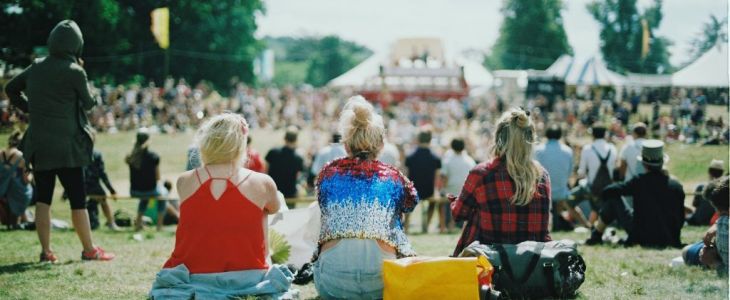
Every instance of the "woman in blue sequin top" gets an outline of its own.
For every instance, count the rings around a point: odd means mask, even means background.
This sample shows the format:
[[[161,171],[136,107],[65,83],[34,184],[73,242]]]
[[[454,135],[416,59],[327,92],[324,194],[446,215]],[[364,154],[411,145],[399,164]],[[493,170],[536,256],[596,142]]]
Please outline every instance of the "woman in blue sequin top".
[[[384,129],[382,117],[375,113],[372,105],[359,95],[349,100],[340,117],[340,129],[348,156],[331,162],[322,169],[317,182],[318,200],[322,215],[319,242],[320,249],[314,268],[315,285],[321,298],[372,299],[382,298],[382,260],[415,255],[402,226],[403,214],[412,211],[418,201],[416,191],[411,182],[394,167],[375,160],[383,145]]]

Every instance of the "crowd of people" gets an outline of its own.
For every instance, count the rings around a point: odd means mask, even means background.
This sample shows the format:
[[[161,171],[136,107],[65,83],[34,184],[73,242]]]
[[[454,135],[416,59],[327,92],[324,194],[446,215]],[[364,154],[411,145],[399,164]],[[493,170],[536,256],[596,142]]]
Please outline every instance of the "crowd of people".
[[[628,126],[631,103],[558,101],[551,112],[528,101],[525,107],[506,107],[499,99],[486,97],[434,102],[409,99],[397,104],[373,104],[359,96],[348,97],[348,93],[308,89],[252,89],[236,82],[229,98],[221,98],[202,84],[191,90],[184,81],[165,83],[164,87],[101,88],[97,96],[90,87],[79,54],[83,44],[79,27],[72,21],[61,21],[49,37],[50,56],[35,63],[11,80],[4,89],[12,105],[29,116],[26,132],[11,134],[7,149],[0,153],[6,166],[1,187],[12,192],[13,213],[27,206],[32,172],[35,225],[41,247],[40,262],[59,261],[50,244],[51,224],[50,208],[57,177],[69,199],[73,224],[82,246],[81,259],[108,261],[116,257],[93,243],[86,196],[94,194],[117,195],[105,172],[102,155],[94,150],[94,127],[101,132],[138,129],[131,153],[124,159],[130,170],[131,195],[140,199],[136,225],[141,230],[143,214],[155,199],[158,231],[170,206],[164,199],[173,186],[160,183],[160,157],[148,146],[152,133],[197,129],[194,145],[189,150],[189,170],[179,176],[175,188],[180,199],[174,213],[179,220],[174,249],[155,279],[150,295],[153,299],[286,294],[293,278],[288,268],[270,263],[266,217],[282,208],[280,198],[294,198],[309,193],[315,194],[321,214],[321,227],[313,262],[315,287],[322,298],[381,298],[383,290],[382,260],[416,256],[408,238],[410,215],[421,201],[429,201],[421,231],[428,232],[433,212],[439,211],[439,232],[447,232],[461,223],[461,235],[453,250],[455,256],[475,240],[487,244],[515,244],[525,241],[550,242],[552,228],[584,226],[592,232],[585,245],[604,244],[607,226],[614,224],[628,232],[622,244],[649,247],[681,247],[680,233],[686,221],[710,227],[703,241],[686,247],[682,252],[686,264],[702,265],[726,273],[728,266],[728,179],[723,161],[713,159],[708,170],[713,180],[701,189],[693,214],[685,210],[683,185],[668,173],[666,145],[675,141],[698,142],[697,138],[727,142],[727,128],[722,119],[706,120],[702,98],[679,107],[678,116],[660,114],[656,105],[652,116],[639,116],[640,121]],[[285,128],[284,143],[262,157],[249,147],[252,128]],[[720,135],[687,134],[682,126],[675,136],[670,126],[676,121],[693,128],[720,128]],[[315,138],[305,152],[298,149],[299,132],[305,127]],[[106,200],[100,202],[110,228],[117,229]],[[576,148],[588,134],[593,140]],[[716,211],[708,215],[706,203]]]

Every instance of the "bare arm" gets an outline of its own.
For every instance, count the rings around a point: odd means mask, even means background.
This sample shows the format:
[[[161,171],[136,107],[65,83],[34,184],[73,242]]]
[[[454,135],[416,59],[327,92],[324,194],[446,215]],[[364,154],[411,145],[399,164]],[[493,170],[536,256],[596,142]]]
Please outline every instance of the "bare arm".
[[[265,213],[270,214],[276,214],[279,210],[281,205],[278,199],[277,187],[273,180],[269,176],[264,184],[266,191],[266,196],[267,200],[265,204],[263,209]]]

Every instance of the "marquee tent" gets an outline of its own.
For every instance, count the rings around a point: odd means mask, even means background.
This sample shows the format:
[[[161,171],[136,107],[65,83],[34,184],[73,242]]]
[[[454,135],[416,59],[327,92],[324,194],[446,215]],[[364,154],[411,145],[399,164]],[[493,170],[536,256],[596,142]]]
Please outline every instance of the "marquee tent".
[[[621,75],[612,71],[608,70],[604,62],[600,57],[596,56],[588,58],[578,58],[568,55],[561,55],[545,72],[563,79],[567,85],[586,86],[623,86],[625,78]]]
[[[717,43],[719,44],[709,50],[692,63],[681,70],[672,74],[671,82],[673,86],[686,87],[711,87],[720,88],[729,86],[728,77],[728,57],[727,44],[723,43]]]

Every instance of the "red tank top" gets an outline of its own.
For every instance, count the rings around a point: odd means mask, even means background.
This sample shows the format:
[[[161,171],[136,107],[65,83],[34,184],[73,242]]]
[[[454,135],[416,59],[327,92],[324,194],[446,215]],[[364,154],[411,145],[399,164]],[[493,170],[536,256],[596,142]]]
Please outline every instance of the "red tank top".
[[[176,233],[175,247],[171,256],[164,265],[164,268],[173,268],[183,263],[192,274],[199,273],[213,273],[254,269],[264,269],[268,268],[266,261],[267,253],[264,229],[265,216],[262,209],[249,200],[239,191],[238,187],[245,179],[235,185],[227,178],[225,191],[217,201],[213,196],[210,189],[212,179],[223,179],[210,177],[209,171],[209,179],[201,183],[200,187],[185,201],[180,205],[180,218]],[[200,179],[196,169],[196,176]]]

